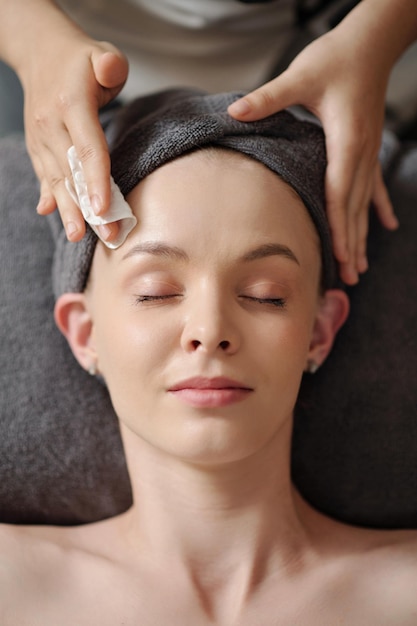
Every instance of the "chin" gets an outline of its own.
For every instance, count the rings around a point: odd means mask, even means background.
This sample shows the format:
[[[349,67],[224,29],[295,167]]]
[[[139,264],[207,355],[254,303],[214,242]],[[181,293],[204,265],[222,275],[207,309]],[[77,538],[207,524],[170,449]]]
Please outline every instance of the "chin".
[[[168,453],[192,464],[212,467],[239,462],[254,456],[262,450],[275,435],[269,430],[262,431],[259,427],[259,421],[252,419],[249,427],[245,420],[232,419],[216,415],[206,415],[204,419],[188,420],[176,433],[170,440],[169,445],[165,448]],[[255,433],[254,426],[258,426]]]

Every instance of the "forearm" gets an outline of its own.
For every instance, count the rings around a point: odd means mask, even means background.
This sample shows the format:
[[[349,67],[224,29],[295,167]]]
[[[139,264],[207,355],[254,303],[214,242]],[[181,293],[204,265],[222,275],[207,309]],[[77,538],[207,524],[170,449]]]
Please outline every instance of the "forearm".
[[[0,58],[12,67],[21,79],[25,67],[34,57],[39,58],[44,50],[46,54],[53,55],[53,43],[55,38],[62,39],[65,35],[72,36],[82,32],[52,0],[0,0]]]
[[[365,49],[364,63],[367,57],[373,53],[379,58],[379,62],[385,64],[391,68],[411,43],[417,39],[417,0],[362,0],[337,27],[338,35],[349,38],[352,42],[362,44]]]

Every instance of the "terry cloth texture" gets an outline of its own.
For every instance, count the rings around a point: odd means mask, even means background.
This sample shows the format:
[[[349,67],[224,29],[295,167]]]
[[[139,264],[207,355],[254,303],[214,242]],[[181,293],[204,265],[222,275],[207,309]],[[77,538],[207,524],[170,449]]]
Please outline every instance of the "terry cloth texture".
[[[325,212],[324,191],[324,179],[326,164],[325,144],[323,131],[317,124],[298,119],[291,112],[283,111],[261,121],[247,123],[236,121],[227,114],[227,106],[243,94],[233,93],[210,95],[192,89],[175,89],[137,99],[123,109],[110,126],[108,132],[109,141],[111,145],[112,171],[113,178],[125,196],[146,176],[162,165],[184,154],[205,146],[219,146],[243,153],[262,163],[277,174],[295,190],[304,202],[320,236],[323,262],[323,283],[325,287],[332,286],[334,279],[334,263],[328,224]],[[84,291],[96,239],[90,232],[83,241],[75,245],[67,242],[62,232],[59,238],[55,257],[54,286],[56,297],[67,291]]]

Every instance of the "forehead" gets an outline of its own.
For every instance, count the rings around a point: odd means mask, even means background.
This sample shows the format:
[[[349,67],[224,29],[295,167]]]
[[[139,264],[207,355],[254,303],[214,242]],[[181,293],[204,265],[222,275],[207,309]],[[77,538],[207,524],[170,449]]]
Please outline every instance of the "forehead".
[[[126,254],[129,247],[142,241],[163,241],[186,250],[189,257],[195,260],[209,261],[217,257],[239,257],[251,247],[272,243],[277,243],[288,246],[306,265],[312,262],[312,257],[319,257],[319,241],[317,233],[302,201],[293,189],[264,165],[235,151],[213,148],[193,152],[160,167],[137,185],[127,198],[138,220],[138,225],[120,249],[110,253],[114,259]]]
[[[236,227],[249,222],[256,222],[258,231],[267,223],[298,223],[305,222],[307,229],[311,226],[310,233],[314,237],[315,229],[304,205],[297,193],[278,176],[261,163],[236,151],[216,148],[195,151],[162,166],[141,182],[129,195],[127,199],[142,224],[142,229],[150,223],[150,218],[162,212],[158,224],[162,226],[161,219],[167,223],[180,214],[187,218],[188,227],[191,228],[195,217],[207,224],[233,223]]]

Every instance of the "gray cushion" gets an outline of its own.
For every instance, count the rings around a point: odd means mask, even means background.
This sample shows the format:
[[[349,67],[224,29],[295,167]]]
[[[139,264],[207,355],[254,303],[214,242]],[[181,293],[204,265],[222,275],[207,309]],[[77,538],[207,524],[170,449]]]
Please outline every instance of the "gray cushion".
[[[129,485],[116,418],[105,389],[79,367],[54,323],[52,313],[54,304],[51,281],[51,265],[54,246],[47,220],[38,216],[35,210],[38,194],[38,186],[22,139],[12,137],[0,140],[0,282],[1,286],[0,319],[0,521],[69,524],[108,516],[130,504]]]
[[[369,247],[370,269],[357,286],[348,290],[351,301],[351,315],[339,334],[334,351],[315,377],[305,376],[296,415],[293,444],[293,474],[300,489],[308,499],[325,512],[349,522],[378,527],[417,527],[417,193],[417,145],[399,145],[387,134],[382,155],[386,166],[386,179],[401,226],[394,234],[384,230],[373,214]]]

